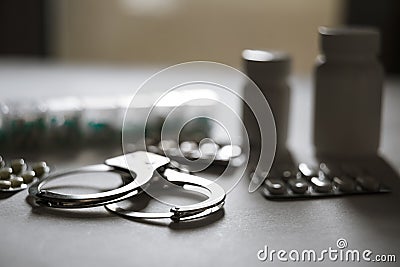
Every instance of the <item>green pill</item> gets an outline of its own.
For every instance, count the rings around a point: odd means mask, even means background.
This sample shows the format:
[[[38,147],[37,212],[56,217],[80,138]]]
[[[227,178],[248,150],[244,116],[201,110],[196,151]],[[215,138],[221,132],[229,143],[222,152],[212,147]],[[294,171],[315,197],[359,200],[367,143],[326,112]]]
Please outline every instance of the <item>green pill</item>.
[[[10,179],[11,187],[15,188],[19,188],[24,182],[23,178],[21,177],[13,177]]]
[[[11,182],[9,181],[4,180],[0,180],[0,189],[9,189],[11,186]]]
[[[8,167],[5,167],[0,169],[0,180],[6,180],[10,179],[12,173],[12,169]]]
[[[1,155],[0,157],[0,168],[3,168],[5,166],[5,162],[3,158],[2,157]]]
[[[47,165],[47,163],[43,161],[42,162],[38,162],[32,165],[32,168],[35,173],[38,178],[39,176],[39,178],[48,173],[49,173],[50,169]]]
[[[27,184],[31,183],[34,180],[35,176],[35,172],[33,171],[28,171],[24,172],[21,176],[22,178],[24,183]]]
[[[20,158],[22,159],[16,159],[11,161],[11,167],[14,174],[18,174],[26,170],[27,166],[24,160],[24,159]]]

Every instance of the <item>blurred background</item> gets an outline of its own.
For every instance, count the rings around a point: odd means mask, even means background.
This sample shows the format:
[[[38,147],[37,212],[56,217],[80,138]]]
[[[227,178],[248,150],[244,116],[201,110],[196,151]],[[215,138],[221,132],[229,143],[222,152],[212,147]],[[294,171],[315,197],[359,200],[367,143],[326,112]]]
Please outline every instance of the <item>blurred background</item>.
[[[242,1],[236,0],[202,1],[184,0],[1,0],[0,5],[0,109],[0,146],[5,150],[5,145],[36,151],[37,147],[49,147],[37,142],[43,139],[52,140],[56,147],[62,144],[69,148],[91,143],[102,144],[112,139],[119,146],[124,112],[134,91],[153,74],[165,67],[188,61],[202,60],[220,62],[243,70],[241,52],[245,49],[279,50],[288,52],[292,57],[292,99],[301,99],[291,105],[292,116],[295,109],[307,103],[312,107],[312,95],[304,93],[303,89],[312,88],[312,76],[315,59],[319,53],[318,40],[318,26],[371,25],[381,30],[381,59],[390,83],[400,71],[400,2],[395,0],[375,1],[349,0],[250,0]],[[291,127],[302,130],[303,139],[300,143],[289,136],[289,143],[311,147],[311,126],[312,111],[308,113],[302,112],[302,120],[296,119]],[[231,121],[226,115],[209,108],[209,112],[220,115],[220,121]],[[205,127],[202,121],[196,129],[205,129],[206,137],[212,127]],[[240,110],[240,100],[231,103],[235,110]],[[385,101],[396,101],[397,98],[387,97]],[[396,127],[384,121],[384,126]],[[154,124],[158,127],[162,120],[158,120]],[[236,131],[238,141],[242,133]]]
[[[277,0],[260,1],[256,0],[239,1],[235,0],[203,1],[171,0],[34,0],[29,1],[13,0],[3,0],[0,4],[0,57],[18,57],[41,58],[64,62],[82,62],[116,64],[163,64],[167,65],[196,60],[207,60],[220,62],[236,67],[240,67],[240,52],[246,48],[285,50],[294,57],[293,70],[297,73],[310,73],[318,50],[318,42],[317,27],[321,25],[329,26],[350,25],[368,25],[378,27],[382,32],[382,60],[388,73],[398,73],[400,69],[398,62],[400,58],[400,2],[395,0],[375,1],[349,0],[289,0],[285,1]]]

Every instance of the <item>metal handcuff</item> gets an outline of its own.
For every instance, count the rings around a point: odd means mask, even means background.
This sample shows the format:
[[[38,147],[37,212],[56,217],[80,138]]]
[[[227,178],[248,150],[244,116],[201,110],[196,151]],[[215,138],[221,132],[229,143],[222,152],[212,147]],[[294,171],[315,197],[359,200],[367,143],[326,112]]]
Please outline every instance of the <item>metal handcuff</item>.
[[[106,209],[121,216],[136,219],[156,219],[169,218],[174,221],[181,221],[195,219],[209,215],[219,210],[223,207],[226,195],[224,189],[217,184],[207,179],[179,171],[179,169],[173,168],[168,157],[163,156],[149,152],[141,151],[131,153],[107,159],[104,164],[92,165],[64,172],[52,174],[39,180],[30,186],[29,190],[29,194],[33,199],[36,204],[54,208],[87,208],[104,205]],[[171,183],[179,186],[186,190],[193,191],[206,195],[208,199],[198,203],[190,205],[172,207],[169,212],[154,213],[131,211],[126,210],[121,207],[118,202],[132,197],[142,192],[142,188],[151,181],[155,171]],[[69,194],[57,193],[41,188],[49,181],[65,176],[85,172],[111,172],[119,174],[123,181],[124,185],[118,188],[104,192],[89,194]]]

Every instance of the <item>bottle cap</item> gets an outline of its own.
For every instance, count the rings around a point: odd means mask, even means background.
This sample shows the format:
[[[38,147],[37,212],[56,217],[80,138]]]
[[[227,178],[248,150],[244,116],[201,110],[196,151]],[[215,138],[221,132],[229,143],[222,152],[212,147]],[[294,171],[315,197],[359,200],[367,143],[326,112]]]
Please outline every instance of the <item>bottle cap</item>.
[[[275,81],[278,79],[286,78],[289,74],[290,70],[290,56],[286,53],[278,51],[251,50],[247,49],[242,52],[242,57],[244,61],[244,66],[246,73],[253,81],[262,83],[270,80]]]
[[[380,44],[380,34],[378,30],[374,28],[360,27],[345,27],[339,28],[319,27],[320,41],[320,45],[321,49],[325,54],[332,53],[358,53],[356,54],[365,53],[370,53],[375,54],[379,52]]]

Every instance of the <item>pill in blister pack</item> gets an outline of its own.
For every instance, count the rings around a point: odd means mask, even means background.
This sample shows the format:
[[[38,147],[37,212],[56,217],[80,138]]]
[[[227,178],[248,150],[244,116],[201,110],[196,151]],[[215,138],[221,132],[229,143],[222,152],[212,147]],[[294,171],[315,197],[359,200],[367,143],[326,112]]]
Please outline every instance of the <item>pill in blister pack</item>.
[[[6,166],[5,162],[0,155],[0,192],[17,192],[23,190],[27,188],[29,184],[38,179],[49,173],[50,169],[45,162],[41,162],[35,163],[30,166],[27,165],[23,158],[12,160],[8,166]]]
[[[318,168],[314,168],[304,163],[300,163],[297,170],[281,167],[272,169],[266,178],[262,190],[262,194],[269,199],[294,199],[303,198],[326,197],[341,196],[353,194],[358,194],[381,193],[390,192],[389,188],[383,184],[376,178],[361,168],[355,165],[346,164],[340,167],[336,167],[325,163],[321,163]]]
[[[192,163],[195,164],[211,163],[212,166],[219,166],[226,167],[229,163],[233,166],[239,166],[243,160],[241,156],[242,152],[241,147],[237,145],[224,145],[211,142],[202,142],[186,141],[182,142],[178,145],[174,140],[163,140],[157,145],[151,145],[147,147],[148,151],[164,155],[179,163],[184,164]]]
[[[209,118],[216,107],[215,101],[219,98],[212,90],[200,89],[195,92],[191,90],[184,90],[165,95],[154,107],[151,100],[158,93],[139,95],[141,106],[130,107],[131,97],[114,95],[107,96],[75,97],[52,98],[35,101],[28,99],[21,99],[12,101],[0,102],[0,146],[3,151],[56,150],[60,149],[73,150],[80,148],[90,148],[95,149],[107,147],[120,147],[122,131],[133,141],[141,143],[144,127],[147,138],[160,142],[162,128],[165,139],[175,137],[175,129],[180,128],[183,123],[189,121],[181,130],[180,135],[181,140],[194,140],[199,141],[210,136],[213,127]],[[133,110],[135,114],[134,118],[124,120],[124,115],[127,110]],[[197,94],[207,99],[216,99],[199,103],[191,100],[195,99]],[[175,118],[165,125],[165,121],[172,111]],[[147,114],[150,107],[152,111],[151,116]]]

